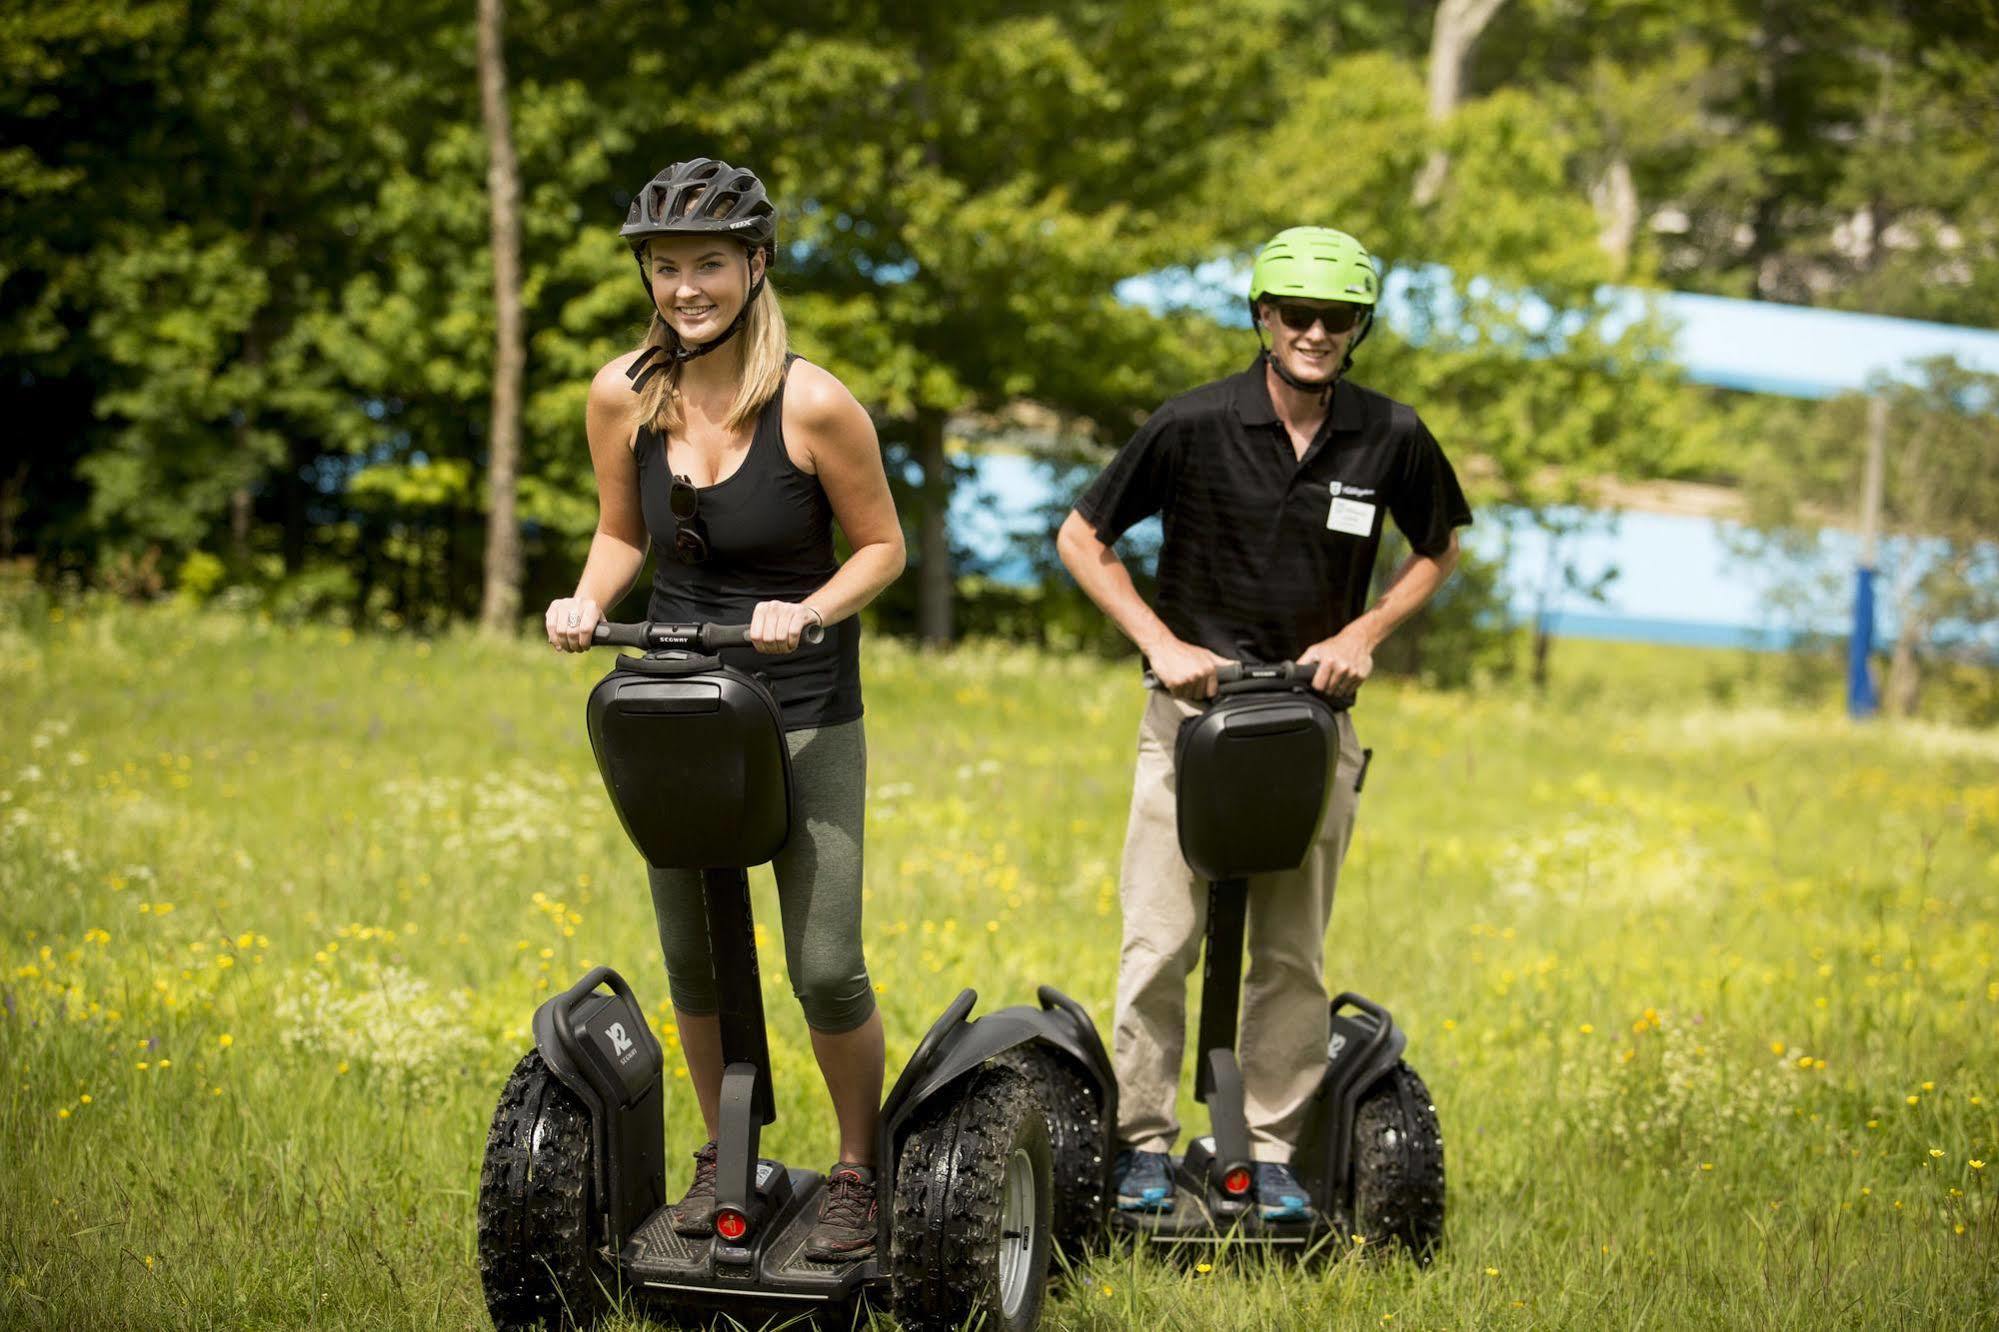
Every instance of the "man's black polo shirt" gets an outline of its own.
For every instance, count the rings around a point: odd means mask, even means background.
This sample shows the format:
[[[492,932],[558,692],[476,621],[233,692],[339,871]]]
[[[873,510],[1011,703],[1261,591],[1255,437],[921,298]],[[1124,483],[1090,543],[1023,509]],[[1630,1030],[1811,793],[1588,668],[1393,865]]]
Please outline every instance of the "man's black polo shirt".
[[[1418,552],[1434,555],[1446,549],[1452,529],[1472,522],[1468,505],[1450,463],[1412,408],[1342,379],[1336,386],[1330,412],[1301,462],[1272,406],[1261,356],[1247,370],[1172,399],[1151,416],[1082,495],[1075,508],[1107,545],[1154,512],[1163,515],[1164,540],[1158,563],[1157,613],[1177,637],[1233,659],[1292,660],[1307,647],[1336,633],[1364,611],[1385,511]]]

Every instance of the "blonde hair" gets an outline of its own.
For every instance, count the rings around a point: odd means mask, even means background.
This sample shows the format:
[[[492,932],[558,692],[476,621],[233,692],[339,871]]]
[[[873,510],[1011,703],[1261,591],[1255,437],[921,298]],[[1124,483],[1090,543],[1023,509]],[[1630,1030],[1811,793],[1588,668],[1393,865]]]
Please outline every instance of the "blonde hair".
[[[743,327],[730,342],[713,354],[726,355],[739,350],[742,360],[739,388],[724,424],[734,431],[749,426],[782,386],[788,350],[788,329],[775,291],[766,278],[762,291],[752,302]],[[678,391],[683,365],[667,360],[662,351],[659,358],[667,367],[651,378],[640,392],[634,412],[634,423],[669,436],[685,424]],[[674,337],[657,311],[637,349],[673,347]]]

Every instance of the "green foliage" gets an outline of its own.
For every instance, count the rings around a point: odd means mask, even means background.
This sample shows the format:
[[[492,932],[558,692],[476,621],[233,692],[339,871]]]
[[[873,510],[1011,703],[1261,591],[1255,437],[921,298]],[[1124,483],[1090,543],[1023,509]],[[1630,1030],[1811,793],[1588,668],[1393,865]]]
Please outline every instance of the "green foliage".
[[[1618,279],[1975,322],[1999,306],[1999,103],[1992,6],[1911,6],[1866,0],[1831,13],[1798,0],[1511,0],[1471,52],[1466,100],[1447,124],[1430,123],[1424,81],[1433,7],[1267,0],[974,3],[927,9],[871,1],[511,4],[514,125],[521,162],[529,350],[520,500],[533,596],[567,589],[595,513],[580,416],[589,375],[639,336],[645,312],[614,229],[629,191],[672,157],[713,152],[762,169],[780,201],[785,248],[776,271],[800,349],[842,374],[876,415],[898,476],[934,420],[1034,401],[1063,419],[1070,440],[1114,445],[1164,397],[1241,365],[1249,340],[1198,315],[1148,315],[1114,299],[1122,277],[1248,251],[1281,226],[1314,221],[1347,228],[1401,270],[1446,265],[1457,281],[1424,283],[1411,327],[1379,329],[1361,355],[1358,378],[1418,406],[1466,471],[1477,498],[1541,507],[1582,499],[1594,475],[1735,478],[1746,438],[1787,436],[1786,408],[1687,388],[1663,362],[1661,329],[1608,324],[1597,287]],[[460,3],[81,0],[16,11],[0,27],[0,409],[20,440],[0,476],[0,538],[40,563],[148,587],[194,550],[223,558],[233,583],[266,585],[330,561],[350,569],[355,615],[424,619],[463,611],[476,574],[491,350],[483,142],[477,125],[471,10]],[[1434,203],[1413,203],[1413,178],[1434,149],[1453,164]],[[1604,251],[1627,175],[1626,248]],[[898,495],[909,518],[938,495],[913,487]]]

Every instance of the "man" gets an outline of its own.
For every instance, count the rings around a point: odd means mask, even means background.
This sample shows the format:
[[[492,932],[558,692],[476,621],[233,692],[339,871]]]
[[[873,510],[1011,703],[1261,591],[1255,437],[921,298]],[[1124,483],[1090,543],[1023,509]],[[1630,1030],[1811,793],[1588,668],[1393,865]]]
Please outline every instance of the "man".
[[[1081,497],[1057,536],[1060,558],[1084,590],[1140,649],[1161,686],[1144,711],[1121,878],[1123,926],[1113,1057],[1120,1088],[1116,1196],[1122,1210],[1170,1210],[1175,1192],[1167,1154],[1177,1141],[1176,1094],[1185,1037],[1185,979],[1199,957],[1207,897],[1179,852],[1174,808],[1173,743],[1180,721],[1216,692],[1216,664],[1236,660],[1312,662],[1312,688],[1349,698],[1372,671],[1372,650],[1436,591],[1457,563],[1456,528],[1472,520],[1452,467],[1412,409],[1342,378],[1371,325],[1380,285],[1370,254],[1350,235],[1319,227],[1292,227],[1261,250],[1250,281],[1250,305],[1262,350],[1249,369],[1171,400],[1151,416]],[[1336,877],[1351,837],[1363,759],[1348,711],[1340,712],[1340,758],[1324,824],[1299,870],[1253,877],[1248,889],[1248,953],[1239,1050],[1260,1215],[1273,1221],[1307,1217],[1310,1197],[1290,1166],[1303,1113],[1322,1074],[1329,1031],[1323,948]],[[1155,512],[1164,516],[1156,609],[1141,599],[1113,545],[1130,526]],[[1372,609],[1366,596],[1385,517],[1392,518],[1413,549]]]

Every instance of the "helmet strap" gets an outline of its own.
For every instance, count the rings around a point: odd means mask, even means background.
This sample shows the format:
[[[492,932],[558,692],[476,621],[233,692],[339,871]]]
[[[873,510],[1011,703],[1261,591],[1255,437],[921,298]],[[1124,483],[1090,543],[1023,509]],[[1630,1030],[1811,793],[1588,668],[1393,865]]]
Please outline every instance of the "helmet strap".
[[[1264,342],[1260,323],[1256,332],[1263,360],[1277,376],[1281,380],[1294,389],[1319,396],[1323,402],[1328,403],[1341,372],[1337,372],[1321,384],[1301,379],[1287,370]]]
[[[1257,300],[1251,299],[1252,322],[1263,358],[1280,380],[1301,392],[1316,394],[1329,403],[1335,384],[1352,368],[1354,352],[1372,329],[1373,311],[1369,311],[1360,326],[1358,334],[1348,345],[1340,369],[1325,381],[1317,383],[1299,378],[1287,370],[1275,356],[1264,339],[1261,309]]]

